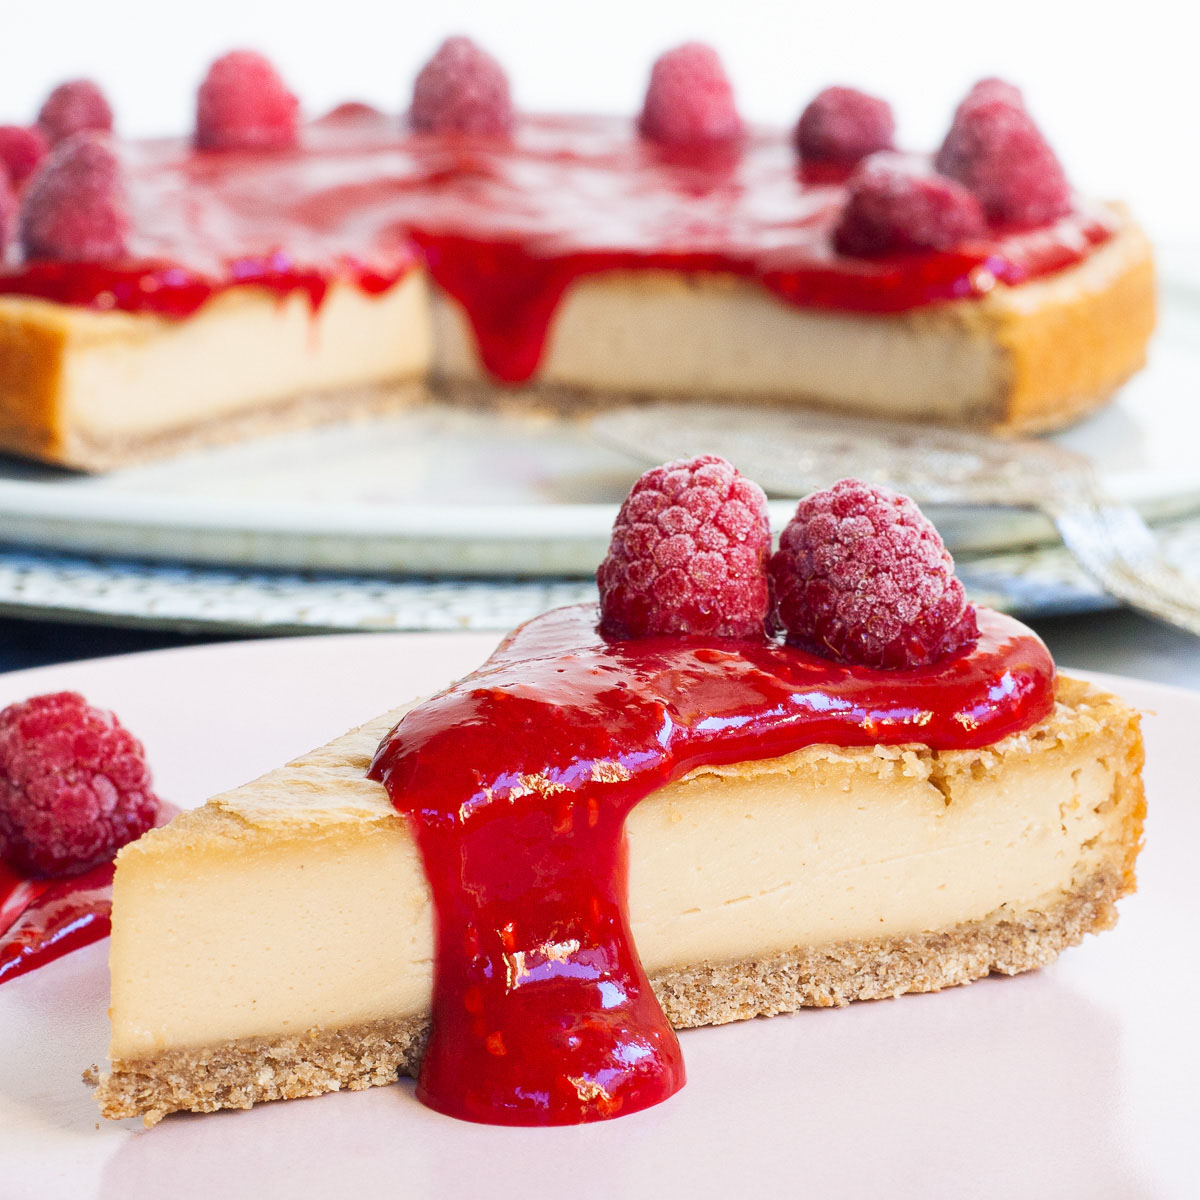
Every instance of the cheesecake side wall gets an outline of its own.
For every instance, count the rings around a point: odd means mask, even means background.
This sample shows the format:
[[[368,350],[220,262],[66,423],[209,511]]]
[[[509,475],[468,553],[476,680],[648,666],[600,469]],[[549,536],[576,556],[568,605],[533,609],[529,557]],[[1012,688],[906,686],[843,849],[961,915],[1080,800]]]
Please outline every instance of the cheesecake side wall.
[[[0,297],[0,449],[80,469],[101,469],[152,451],[157,453],[255,431],[247,420],[278,428],[350,412],[363,405],[362,389],[425,380],[432,360],[432,334],[425,274],[415,269],[385,292],[373,297],[349,283],[334,283],[317,311],[299,291],[284,297],[251,285],[221,291],[188,320],[171,320],[151,315],[96,311],[15,297]],[[402,403],[411,394],[398,388],[394,402]],[[386,406],[386,394],[373,407]]]
[[[652,270],[607,272],[577,280],[565,293],[551,324],[543,360],[531,382],[510,387],[492,385],[480,361],[468,319],[458,303],[434,287],[435,382],[453,395],[464,388],[472,398],[485,388],[569,408],[578,401],[612,403],[648,396],[747,399],[947,423],[970,423],[997,409],[1005,389],[1007,364],[999,348],[945,305],[901,314],[865,315],[797,307],[778,299],[757,283],[722,273],[686,273]]]
[[[1057,718],[990,751],[934,753],[924,748],[810,749],[784,759],[699,771],[648,798],[630,817],[630,915],[639,953],[651,974],[752,955],[915,935],[1026,908],[1045,909],[1095,877],[1112,876],[1115,895],[1132,886],[1131,866],[1141,837],[1137,717],[1115,701],[1064,680]],[[125,849],[118,860],[111,945],[113,1060],[134,1061],[179,1048],[372,1021],[414,1018],[427,1011],[431,986],[432,922],[429,892],[407,826],[391,809],[381,788],[362,777],[372,752],[395,713],[258,781],[174,822]],[[311,988],[302,981],[316,959],[323,976]],[[378,929],[395,930],[380,947]]]

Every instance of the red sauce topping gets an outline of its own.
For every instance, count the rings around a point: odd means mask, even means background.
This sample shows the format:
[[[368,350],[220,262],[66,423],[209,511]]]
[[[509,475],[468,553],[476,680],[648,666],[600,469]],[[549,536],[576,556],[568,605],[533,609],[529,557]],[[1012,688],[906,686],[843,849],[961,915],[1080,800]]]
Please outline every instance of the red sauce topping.
[[[0,984],[41,967],[70,952],[109,936],[114,862],[103,863],[80,874],[59,878],[29,878],[0,860]],[[164,825],[180,810],[161,800],[156,825]]]
[[[80,875],[64,879],[27,879],[0,861],[0,984],[43,966],[67,953],[107,936],[110,930],[111,888],[114,871],[113,863],[102,864]]]
[[[666,1099],[685,1082],[678,1044],[650,988],[628,930],[624,817],[646,795],[702,765],[774,758],[821,742],[847,746],[922,743],[938,749],[979,748],[1040,721],[1053,705],[1054,665],[1041,640],[1013,619],[980,609],[980,639],[971,651],[925,670],[892,672],[842,666],[776,643],[671,640],[607,641],[596,631],[596,609],[585,606],[552,611],[516,630],[482,668],[407,714],[381,745],[370,770],[412,826],[434,897],[436,952],[433,1032],[418,1080],[418,1096],[431,1107],[462,1119],[509,1125],[575,1124],[630,1113]]]
[[[348,105],[303,130],[298,150],[269,152],[202,152],[179,140],[125,145],[134,230],[131,261],[110,266],[32,262],[0,271],[0,290],[84,306],[185,318],[219,291],[241,284],[305,293],[316,308],[332,280],[349,279],[371,294],[385,290],[422,258],[439,285],[463,306],[475,334],[482,362],[497,379],[514,383],[528,379],[537,368],[558,303],[568,285],[585,276],[619,269],[718,272],[753,280],[794,306],[890,313],[986,293],[997,281],[1013,285],[1073,265],[1114,232],[1114,216],[1101,205],[1085,205],[1053,226],[1019,233],[996,230],[984,241],[951,251],[862,260],[836,254],[830,237],[844,194],[839,173],[802,171],[787,135],[757,131],[735,148],[669,151],[639,139],[630,120],[598,117],[525,116],[511,142],[408,134],[395,118]]]

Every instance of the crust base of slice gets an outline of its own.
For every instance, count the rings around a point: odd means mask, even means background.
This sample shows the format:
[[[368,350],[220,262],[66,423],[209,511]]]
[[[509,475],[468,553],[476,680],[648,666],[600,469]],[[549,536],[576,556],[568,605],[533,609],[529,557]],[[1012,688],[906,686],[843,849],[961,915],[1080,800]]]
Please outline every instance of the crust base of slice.
[[[1087,934],[1108,929],[1116,923],[1115,901],[1130,888],[1123,863],[1112,863],[1044,911],[1006,912],[937,932],[874,941],[854,940],[817,948],[800,948],[765,957],[718,964],[701,964],[660,973],[651,981],[668,1017],[676,1028],[688,1028],[798,1011],[804,1007],[842,1006],[855,1000],[888,998],[968,983],[994,972],[1011,975],[1044,966]],[[343,1089],[358,1090],[394,1082],[399,1075],[415,1075],[428,1037],[426,1017],[374,1021],[343,1030],[314,1030],[284,1038],[250,1038],[192,1050],[175,1050],[142,1061],[116,1061],[110,1074],[88,1073],[104,1116],[113,1119],[141,1116],[149,1127],[173,1111],[209,1112],[225,1108],[245,1109],[264,1101],[306,1097]]]

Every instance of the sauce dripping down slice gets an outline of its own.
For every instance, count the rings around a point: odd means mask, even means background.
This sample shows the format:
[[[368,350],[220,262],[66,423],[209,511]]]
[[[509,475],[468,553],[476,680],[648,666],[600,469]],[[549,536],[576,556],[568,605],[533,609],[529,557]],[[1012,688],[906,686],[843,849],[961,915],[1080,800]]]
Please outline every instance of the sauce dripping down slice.
[[[685,1081],[678,1043],[651,991],[630,934],[626,902],[625,816],[641,799],[696,767],[776,757],[819,743],[853,746],[918,742],[943,750],[987,746],[1046,717],[1053,704],[1054,664],[1041,640],[1013,619],[980,609],[981,637],[970,652],[923,670],[890,672],[842,666],[773,642],[745,643],[672,639],[609,642],[596,631],[596,609],[584,606],[550,611],[514,632],[482,668],[407,714],[382,743],[370,769],[414,830],[435,903],[434,1029],[418,1082],[418,1097],[435,1109],[466,1120],[513,1125],[575,1124],[630,1113],[669,1098]]]

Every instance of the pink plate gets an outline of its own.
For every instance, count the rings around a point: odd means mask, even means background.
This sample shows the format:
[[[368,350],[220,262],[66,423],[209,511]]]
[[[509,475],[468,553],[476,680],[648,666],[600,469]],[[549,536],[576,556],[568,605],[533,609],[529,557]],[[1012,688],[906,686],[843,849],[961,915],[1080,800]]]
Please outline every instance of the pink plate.
[[[1200,1047],[1194,1013],[1200,982],[1196,940],[1194,859],[1200,836],[1194,761],[1200,694],[1129,680],[1103,680],[1147,711],[1149,822],[1138,895],[1124,901],[1119,928],[1068,953],[1047,971],[943,992],[684,1033],[689,1085],[662,1107],[603,1125],[538,1131],[463,1125],[417,1104],[411,1083],[208,1116],[177,1116],[146,1132],[135,1122],[102,1122],[79,1073],[104,1059],[107,1037],[105,944],[92,946],[0,988],[0,1197],[72,1200],[286,1195],[291,1200],[376,1193],[409,1197],[654,1196],[793,1196],[1149,1197],[1195,1195]],[[146,742],[163,796],[184,807],[251,777],[410,696],[429,692],[479,663],[496,639],[488,634],[342,636],[235,643],[98,660],[0,676],[0,705],[40,692],[71,687],[115,711]]]

